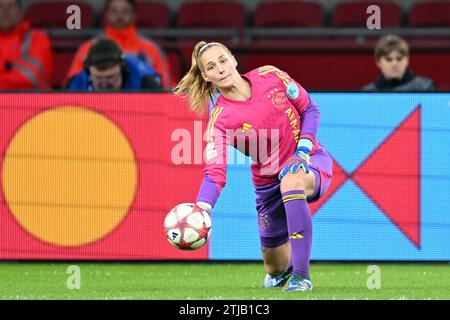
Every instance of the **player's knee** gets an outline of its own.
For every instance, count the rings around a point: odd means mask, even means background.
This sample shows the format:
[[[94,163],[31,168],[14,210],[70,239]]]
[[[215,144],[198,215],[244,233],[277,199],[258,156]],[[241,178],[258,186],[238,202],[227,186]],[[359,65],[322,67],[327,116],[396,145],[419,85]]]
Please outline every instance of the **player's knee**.
[[[287,174],[282,180],[280,184],[280,189],[282,193],[293,190],[305,190],[306,185],[302,175],[294,174]]]

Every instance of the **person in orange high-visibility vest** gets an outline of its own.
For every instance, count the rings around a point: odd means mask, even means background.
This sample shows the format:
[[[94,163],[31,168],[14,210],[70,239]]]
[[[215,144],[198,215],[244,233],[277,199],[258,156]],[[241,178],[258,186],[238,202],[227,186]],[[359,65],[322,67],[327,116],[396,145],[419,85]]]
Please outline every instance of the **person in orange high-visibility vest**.
[[[46,34],[40,30],[32,29],[29,21],[22,21],[23,13],[21,2],[18,0],[0,0],[0,89],[5,90],[44,89],[51,89],[50,79],[52,72],[52,53],[50,40]]]
[[[169,88],[171,84],[168,62],[165,55],[161,50],[157,44],[149,39],[139,35],[135,23],[136,17],[134,0],[107,0],[105,6],[104,12],[105,24],[105,32],[99,36],[87,41],[80,46],[75,56],[66,78],[67,81],[83,69],[85,60],[92,45],[102,38],[106,38],[112,40],[117,43],[125,55],[130,55],[135,56],[153,68],[161,76],[163,88]]]

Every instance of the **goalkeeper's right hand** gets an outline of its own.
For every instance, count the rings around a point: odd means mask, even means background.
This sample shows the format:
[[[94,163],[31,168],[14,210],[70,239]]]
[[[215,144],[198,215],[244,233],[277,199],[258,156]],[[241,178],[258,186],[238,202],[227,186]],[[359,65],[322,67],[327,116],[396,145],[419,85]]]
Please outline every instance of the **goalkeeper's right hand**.
[[[209,203],[203,202],[197,202],[196,204],[201,208],[206,211],[207,211],[208,214],[210,214],[212,209],[212,207]]]

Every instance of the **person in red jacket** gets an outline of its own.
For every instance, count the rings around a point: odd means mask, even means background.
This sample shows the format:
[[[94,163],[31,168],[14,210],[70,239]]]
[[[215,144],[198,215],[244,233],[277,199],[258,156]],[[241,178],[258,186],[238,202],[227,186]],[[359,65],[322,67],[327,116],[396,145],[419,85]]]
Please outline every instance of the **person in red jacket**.
[[[23,17],[23,9],[20,0],[0,0],[0,89],[6,90],[37,89],[51,89],[50,80],[52,72],[52,53],[50,40],[43,31],[32,29],[29,21],[22,21]]]
[[[139,35],[135,23],[136,18],[135,7],[136,5],[134,0],[107,0],[105,5],[104,16],[106,21],[105,26],[105,33],[86,42],[81,45],[76,54],[73,61],[66,78],[69,79],[79,72],[84,68],[84,62],[92,45],[101,38],[107,38],[113,40],[118,44],[125,55],[132,55],[141,59],[154,69],[161,75],[163,87],[168,89],[171,84],[167,59],[156,43]]]

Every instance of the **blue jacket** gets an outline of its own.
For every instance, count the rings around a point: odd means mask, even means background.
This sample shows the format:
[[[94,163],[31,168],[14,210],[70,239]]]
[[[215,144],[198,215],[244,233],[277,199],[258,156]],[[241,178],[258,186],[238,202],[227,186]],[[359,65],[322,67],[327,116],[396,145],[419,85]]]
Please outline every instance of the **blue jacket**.
[[[122,71],[123,78],[124,76],[122,90],[128,90],[155,89],[161,89],[161,77],[154,69],[136,57],[130,56],[124,56],[124,67]],[[67,89],[74,91],[92,91],[94,90],[88,70],[85,69],[70,79]],[[152,83],[150,86],[148,82]]]

